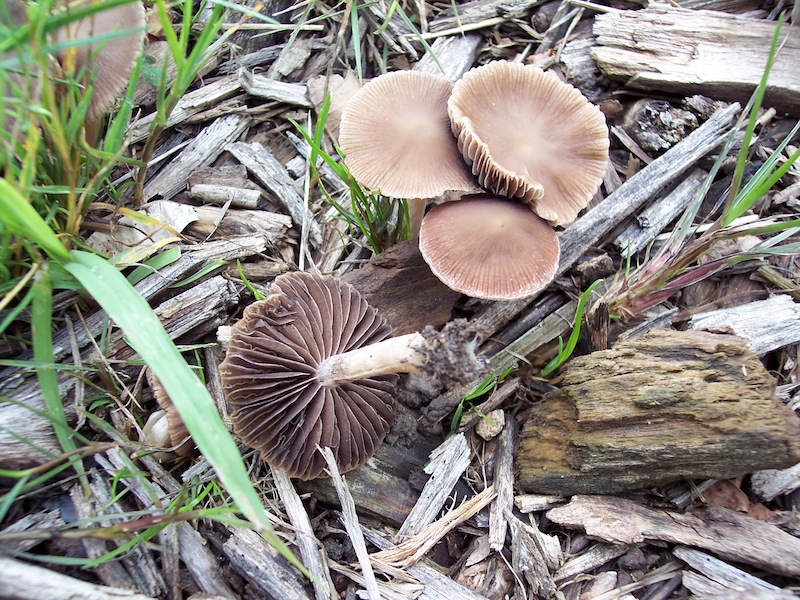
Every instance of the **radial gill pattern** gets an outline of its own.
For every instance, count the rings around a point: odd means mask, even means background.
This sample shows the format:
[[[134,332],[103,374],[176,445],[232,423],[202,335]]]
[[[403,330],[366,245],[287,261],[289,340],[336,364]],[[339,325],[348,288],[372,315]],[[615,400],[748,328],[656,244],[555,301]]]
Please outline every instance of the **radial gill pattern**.
[[[270,296],[247,307],[241,320],[234,325],[226,357],[220,368],[223,390],[230,407],[235,432],[247,445],[260,451],[265,461],[293,477],[312,479],[324,475],[325,461],[318,447],[332,449],[341,473],[351,470],[365,463],[386,435],[394,420],[393,393],[398,376],[388,375],[325,387],[316,382],[316,368],[326,357],[380,341],[390,334],[390,327],[354,288],[332,277],[296,272],[276,277]]]

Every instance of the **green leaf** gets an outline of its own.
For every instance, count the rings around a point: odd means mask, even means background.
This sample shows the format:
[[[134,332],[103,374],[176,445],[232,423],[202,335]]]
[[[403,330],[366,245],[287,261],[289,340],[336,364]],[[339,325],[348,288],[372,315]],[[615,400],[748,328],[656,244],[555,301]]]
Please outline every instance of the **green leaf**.
[[[0,178],[0,222],[14,234],[30,240],[45,251],[51,258],[64,261],[69,259],[69,253],[51,228],[14,186],[5,179]]]
[[[258,495],[253,487],[244,464],[235,443],[228,432],[209,393],[178,351],[157,317],[148,304],[116,269],[101,257],[82,251],[71,251],[72,262],[64,266],[85,288],[123,331],[129,344],[137,351],[159,379],[170,397],[200,450],[216,471],[221,481],[241,511],[273,546],[288,560],[303,572],[308,573],[297,559],[272,531],[272,527]]]

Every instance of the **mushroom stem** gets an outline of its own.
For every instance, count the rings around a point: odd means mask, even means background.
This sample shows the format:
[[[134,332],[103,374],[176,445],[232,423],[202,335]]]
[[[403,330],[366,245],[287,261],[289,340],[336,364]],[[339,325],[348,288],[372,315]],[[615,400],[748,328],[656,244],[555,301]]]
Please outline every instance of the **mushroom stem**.
[[[461,319],[448,323],[440,332],[428,326],[423,331],[387,339],[380,342],[331,356],[321,362],[317,370],[317,381],[324,386],[334,386],[343,382],[352,381],[394,373],[407,373],[423,371],[456,381],[465,382],[474,380],[478,374],[484,372],[484,364],[475,354],[477,343],[472,332]]]
[[[409,226],[410,233],[409,238],[412,239],[419,237],[422,222],[427,204],[427,200],[423,198],[407,198]]]
[[[330,356],[319,365],[317,372],[317,379],[321,385],[332,386],[341,382],[359,380],[392,373],[407,373],[419,370],[422,365],[423,356],[416,348],[426,341],[420,333],[413,333],[392,338],[347,352]]]

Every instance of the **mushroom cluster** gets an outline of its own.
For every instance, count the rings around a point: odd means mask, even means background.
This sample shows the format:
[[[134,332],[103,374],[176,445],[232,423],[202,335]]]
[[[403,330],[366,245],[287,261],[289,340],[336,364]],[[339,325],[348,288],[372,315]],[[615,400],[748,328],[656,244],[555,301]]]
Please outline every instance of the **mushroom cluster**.
[[[225,359],[220,366],[223,391],[230,408],[234,431],[245,444],[260,451],[265,462],[295,478],[312,479],[323,475],[326,464],[320,448],[331,447],[341,472],[348,472],[367,461],[388,432],[395,419],[394,392],[398,374],[422,370],[458,374],[463,382],[472,380],[484,367],[475,354],[475,343],[461,322],[439,332],[431,330],[390,338],[391,328],[352,286],[333,277],[293,271],[275,278],[268,297],[247,306],[241,319],[233,325]]]
[[[428,199],[445,194],[457,199],[439,204],[421,219],[420,250],[434,274],[452,289],[474,297],[497,300],[509,300],[531,296],[547,286],[556,273],[560,250],[553,227],[570,224],[599,188],[608,164],[609,138],[604,115],[574,87],[536,67],[505,61],[497,61],[469,70],[454,86],[444,78],[422,73],[401,71],[384,74],[370,81],[352,98],[342,115],[339,142],[349,169],[360,183],[391,196]],[[466,167],[474,177],[464,177]]]

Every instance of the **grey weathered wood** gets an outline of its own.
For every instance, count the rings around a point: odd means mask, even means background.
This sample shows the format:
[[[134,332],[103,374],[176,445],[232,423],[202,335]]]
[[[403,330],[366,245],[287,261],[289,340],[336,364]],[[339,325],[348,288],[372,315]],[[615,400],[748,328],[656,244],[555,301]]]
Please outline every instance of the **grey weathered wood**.
[[[222,204],[230,203],[230,206],[235,207],[249,209],[256,209],[261,198],[261,192],[257,190],[220,185],[202,184],[195,184],[190,188],[189,193],[190,197],[205,203]]]
[[[631,256],[648,246],[662,230],[680,214],[690,203],[701,186],[706,176],[705,172],[700,169],[695,169],[670,193],[647,207],[636,217],[636,221],[632,223],[619,234],[614,242],[624,256]]]
[[[733,307],[694,315],[688,324],[690,329],[703,329],[713,331],[729,331],[745,339],[751,350],[757,354],[762,354],[782,347],[800,342],[800,303],[795,302],[789,295],[780,294],[767,299]]]
[[[648,486],[681,479],[730,478],[764,468],[784,468],[800,461],[800,419],[775,399],[775,381],[756,356],[737,336],[655,329],[636,341],[616,344],[615,348],[572,359],[562,371],[562,387],[545,395],[534,407],[524,428],[517,458],[519,471],[518,485],[522,490],[539,493],[605,493]]]
[[[514,486],[515,482],[514,461],[519,430],[517,422],[512,416],[508,415],[500,435],[495,439],[494,468],[494,479],[493,484],[498,496],[490,506],[489,517],[489,543],[492,550],[499,552],[505,547],[508,522],[507,516],[513,508],[514,500]]]
[[[199,112],[217,104],[222,101],[232,96],[241,90],[241,82],[236,74],[223,78],[185,94],[178,102],[166,120],[166,127],[170,127],[183,122]],[[154,112],[132,122],[127,131],[126,138],[131,144],[141,142],[148,134],[156,115]]]
[[[232,534],[223,545],[222,550],[232,566],[256,592],[259,597],[308,599],[312,598],[305,587],[304,581],[297,571],[262,537],[253,531],[236,527],[228,527]]]
[[[339,598],[330,576],[330,568],[327,555],[321,543],[316,536],[311,522],[299,496],[296,491],[290,479],[285,472],[277,469],[272,469],[273,482],[280,497],[288,517],[295,531],[295,543],[300,551],[302,564],[308,569],[314,579],[312,583],[316,600],[331,599]]]
[[[504,517],[510,526],[512,542],[511,547],[511,561],[515,574],[524,577],[534,596],[542,598],[555,598],[556,586],[550,571],[552,564],[548,565],[548,559],[534,536],[541,533],[528,526],[514,516],[506,509]]]
[[[570,559],[562,565],[554,575],[554,579],[556,583],[561,583],[580,575],[594,570],[626,553],[629,548],[629,544],[608,544],[598,543],[591,547],[586,551]]]
[[[725,559],[752,565],[771,573],[795,577],[800,575],[800,540],[775,526],[729,509],[710,507],[695,510],[687,514],[647,507],[619,496],[574,496],[569,505],[549,510],[546,516],[553,521],[571,528],[578,527],[585,530],[587,535],[615,544],[631,544],[651,540],[657,540],[705,549]]]
[[[759,497],[769,501],[782,494],[788,494],[800,488],[800,463],[787,469],[779,470],[764,470],[753,473],[751,477],[751,483],[754,493]]]
[[[441,511],[456,484],[470,463],[470,453],[464,434],[459,434],[445,442],[446,448],[439,458],[430,478],[426,483],[414,507],[408,515],[396,535],[397,539],[416,534],[434,521]]]
[[[303,84],[278,81],[263,75],[256,74],[246,69],[241,69],[239,75],[241,86],[251,95],[260,98],[307,108],[312,108],[308,97],[307,86]]]
[[[169,525],[176,532],[180,558],[193,579],[204,593],[225,598],[235,598],[236,596],[229,586],[217,560],[200,533],[190,523],[182,522]],[[130,489],[144,507],[153,507],[156,499],[168,502],[171,494],[175,494],[182,486],[152,457],[145,457],[144,461],[150,472],[153,479],[147,480],[137,477],[121,478],[122,483]],[[114,448],[101,455],[97,455],[96,460],[106,471],[110,477],[115,477],[122,471],[128,469],[131,460],[118,448]],[[169,489],[169,495],[164,488]]]
[[[170,199],[186,186],[189,176],[194,170],[210,165],[222,152],[228,145],[236,141],[247,129],[249,125],[249,118],[233,114],[218,118],[199,132],[189,144],[155,176],[144,186],[143,195],[146,200],[157,198]]]
[[[318,246],[322,240],[322,234],[320,226],[314,219],[313,213],[305,207],[303,197],[295,186],[295,183],[282,164],[261,144],[253,143],[238,142],[228,145],[226,149],[252,173],[254,177],[280,201],[286,208],[298,229],[309,227],[309,238],[313,245]]]
[[[433,20],[429,24],[429,32],[434,33],[439,33],[451,30],[459,34],[479,28],[492,26],[504,21],[509,19],[524,18],[537,6],[544,3],[542,0],[475,0],[459,4],[455,12],[451,9],[444,11],[442,15]]]
[[[369,600],[380,600],[381,596],[377,583],[357,514],[355,502],[345,480],[339,472],[335,456],[330,448],[326,447],[322,450],[327,466],[327,470],[337,494],[342,511],[341,518],[361,568],[364,584]]]
[[[422,600],[480,600],[485,598],[455,581],[441,572],[440,568],[432,566],[424,559],[404,569],[406,573],[418,581],[422,586],[420,593],[416,598]],[[386,534],[373,529],[362,528],[365,536],[369,542],[376,546],[382,551],[394,550],[396,547]]]
[[[565,496],[558,494],[554,495],[534,494],[521,494],[516,496],[514,502],[516,507],[520,512],[525,513],[536,512],[546,510],[567,502]]]
[[[415,71],[425,72],[437,75],[442,75],[452,82],[460,79],[462,75],[474,65],[483,40],[482,36],[475,34],[451,36],[436,39],[431,46],[433,54],[426,53],[414,67]],[[437,60],[432,59],[434,55]]]
[[[621,78],[628,86],[649,91],[658,90],[684,95],[700,94],[725,100],[746,101],[762,77],[775,29],[775,22],[718,12],[667,7],[655,7],[634,11],[613,11],[596,17],[593,30],[598,43],[592,54],[603,72],[610,77]],[[796,112],[800,109],[800,83],[796,76],[800,66],[800,32],[785,26],[782,30],[784,41],[771,71],[765,105]]]
[[[80,580],[43,567],[33,565],[8,557],[0,556],[0,578],[3,582],[3,597],[15,600],[37,600],[44,598],[51,600],[73,600],[77,598],[84,600],[154,600],[153,596],[143,595],[130,590],[99,585]]]
[[[210,206],[198,206],[193,209],[198,219],[188,227],[187,232],[208,236],[213,235],[228,239],[251,235],[261,235],[269,246],[277,246],[285,242],[284,236],[292,224],[291,218],[285,215],[262,210],[231,209],[225,210],[219,207]]]
[[[791,593],[739,569],[703,552],[691,548],[679,546],[672,551],[673,555],[683,561],[703,575],[715,586],[709,586],[702,589],[697,589],[693,586],[688,588],[696,595],[704,596],[713,590],[718,594],[745,593],[756,595],[763,591],[774,592],[780,597],[789,599],[795,597]]]

